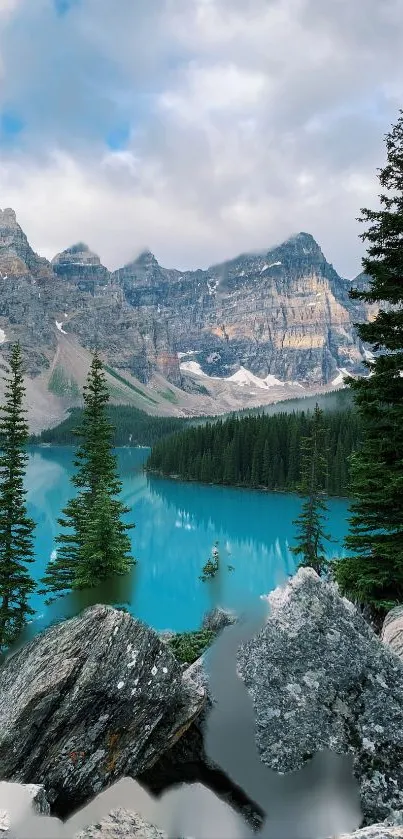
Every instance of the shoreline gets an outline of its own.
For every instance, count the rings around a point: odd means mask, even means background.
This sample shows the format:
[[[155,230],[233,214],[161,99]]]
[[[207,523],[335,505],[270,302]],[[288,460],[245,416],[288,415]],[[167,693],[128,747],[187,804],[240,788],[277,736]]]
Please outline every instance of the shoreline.
[[[167,475],[158,470],[149,469],[143,466],[144,473],[161,479],[204,486],[218,487],[251,491],[255,491],[260,493],[289,494],[299,496],[297,491],[289,488],[281,489],[268,488],[264,486],[253,486],[242,484],[236,484],[205,482],[190,478],[185,478],[182,476],[174,473]],[[69,448],[74,449],[78,447],[72,443],[28,443],[28,447],[49,448]],[[114,446],[114,450],[126,449],[143,450],[152,449],[152,446],[132,445],[124,444],[126,445]],[[338,495],[328,494],[326,497],[330,499],[349,501],[352,497],[348,495]]]
[[[249,491],[255,491],[264,494],[271,494],[269,493],[292,495],[296,496],[301,495],[295,490],[289,489],[279,489],[269,488],[262,486],[253,486],[242,484],[216,483],[212,482],[205,482],[190,478],[185,478],[177,474],[173,474],[167,475],[157,470],[143,468],[144,473],[162,479],[204,486],[219,487],[229,489],[237,489]],[[347,501],[351,500],[351,496],[347,495],[330,495],[325,496],[330,499]]]

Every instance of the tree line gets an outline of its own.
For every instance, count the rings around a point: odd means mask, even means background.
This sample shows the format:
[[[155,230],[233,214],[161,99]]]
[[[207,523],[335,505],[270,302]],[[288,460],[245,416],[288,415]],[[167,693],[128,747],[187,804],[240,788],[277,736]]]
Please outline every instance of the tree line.
[[[272,416],[264,414],[240,418],[232,417],[224,421],[211,422],[201,426],[189,428],[157,442],[152,451],[146,468],[166,476],[175,475],[185,480],[193,480],[208,483],[234,485],[272,490],[287,491],[296,491],[301,479],[302,455],[302,442],[309,435],[315,413],[302,411],[289,414],[283,413]],[[324,488],[329,495],[345,495],[349,493],[350,479],[350,456],[357,450],[360,440],[360,421],[356,410],[324,412],[326,452],[326,476]]]
[[[180,418],[151,416],[133,406],[108,404],[106,408],[106,415],[112,427],[112,445],[116,447],[125,446],[151,446],[160,439],[183,428],[189,420]],[[75,430],[81,423],[83,416],[83,408],[73,408],[66,419],[53,428],[44,430],[38,435],[31,435],[30,440],[31,444],[75,445],[77,441]]]

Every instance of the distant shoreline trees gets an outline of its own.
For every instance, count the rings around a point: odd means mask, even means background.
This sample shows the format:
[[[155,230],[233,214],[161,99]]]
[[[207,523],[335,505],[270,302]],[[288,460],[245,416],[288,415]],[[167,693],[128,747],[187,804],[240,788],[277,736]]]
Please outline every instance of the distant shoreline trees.
[[[153,416],[131,405],[121,405],[107,404],[106,409],[106,415],[112,427],[112,443],[114,447],[123,446],[151,446],[163,437],[183,429],[190,422],[187,418]],[[72,445],[77,446],[77,438],[75,431],[81,424],[83,417],[83,409],[76,407],[71,410],[68,417],[61,423],[55,427],[44,430],[38,435],[32,435],[30,439],[31,444]]]
[[[272,491],[297,491],[301,479],[302,457],[301,441],[309,435],[313,419],[312,413],[301,413],[250,416],[239,418],[231,418],[189,428],[156,443],[147,462],[147,469],[165,476],[176,476],[181,479],[214,484],[241,486]],[[360,443],[360,425],[357,413],[351,410],[323,412],[323,420],[328,448],[327,455],[327,474],[325,490],[330,496],[346,496],[349,491],[349,459]]]
[[[23,378],[23,364],[20,343],[12,346],[10,364],[10,374],[5,378],[6,384],[4,405],[0,409],[0,650],[4,651],[14,642],[34,612],[27,601],[37,586],[28,571],[28,565],[34,562],[34,545],[33,538],[35,523],[27,514],[26,491],[24,484],[28,457],[26,447],[29,435],[23,404],[25,393]]]

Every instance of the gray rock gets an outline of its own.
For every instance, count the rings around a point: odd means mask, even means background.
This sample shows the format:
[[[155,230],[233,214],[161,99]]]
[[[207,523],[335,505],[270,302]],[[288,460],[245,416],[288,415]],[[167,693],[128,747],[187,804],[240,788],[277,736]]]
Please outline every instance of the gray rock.
[[[156,633],[126,613],[107,606],[96,606],[86,610],[82,615],[50,628],[7,660],[0,671],[0,776],[5,780],[44,783],[55,814],[64,816],[123,775],[135,776],[149,768],[176,740],[199,714],[205,700],[204,692],[188,678],[183,678],[181,669],[166,644],[162,643]]]
[[[141,817],[136,814],[123,809],[119,809],[110,813],[108,817],[102,820],[99,824],[92,826],[76,835],[76,839],[166,839],[166,834],[162,832],[157,828],[144,821]]]
[[[403,839],[403,827],[399,825],[390,825],[384,822],[377,824],[373,824],[367,827],[361,829],[349,835],[343,834],[339,839]]]
[[[234,624],[237,620],[236,615],[231,612],[220,607],[217,607],[205,614],[202,623],[202,628],[210,631],[219,632],[227,626]]]
[[[401,658],[403,658],[403,606],[397,606],[388,613],[386,617],[382,628],[381,637],[382,641],[386,644]]]
[[[99,825],[92,827],[77,835],[76,839],[165,839],[166,834],[145,822],[135,814],[123,810],[119,810],[110,814],[108,818],[102,821]],[[399,824],[390,824],[382,822],[358,830],[351,834],[342,834],[338,839],[403,839],[403,826]]]
[[[395,810],[403,810],[403,666],[400,660],[384,646],[352,604],[339,596],[336,586],[322,582],[312,569],[301,569],[285,588],[278,589],[270,595],[271,613],[263,630],[252,640],[240,647],[238,657],[239,671],[252,698],[256,717],[256,740],[261,759],[275,771],[288,772],[299,768],[318,751],[329,748],[337,753],[353,755],[355,773],[360,785],[361,801],[366,824],[385,819]]]

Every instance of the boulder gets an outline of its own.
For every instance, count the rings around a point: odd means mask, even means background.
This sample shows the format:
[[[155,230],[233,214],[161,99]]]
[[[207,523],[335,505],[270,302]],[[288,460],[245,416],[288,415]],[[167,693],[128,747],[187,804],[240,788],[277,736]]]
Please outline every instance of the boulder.
[[[403,839],[403,826],[390,824],[383,822],[384,823],[375,824],[368,826],[348,835],[344,834],[339,839]]]
[[[393,651],[384,645],[362,616],[349,601],[339,596],[336,584],[321,581],[312,569],[301,569],[286,585],[269,595],[270,613],[261,630],[250,640],[241,644],[237,653],[238,670],[252,701],[255,717],[255,739],[262,762],[277,772],[286,773],[300,768],[316,754],[327,750],[352,757],[354,773],[359,785],[364,824],[379,822],[403,810],[403,664]],[[186,670],[185,676],[207,692],[207,702],[203,711],[181,739],[154,767],[155,792],[163,788],[163,781],[175,768],[178,782],[187,778],[204,780],[216,789],[221,767],[206,755],[204,738],[207,713],[215,704],[203,657]],[[232,677],[232,661],[227,667],[224,659],[222,669],[227,683]],[[232,783],[246,790],[235,770],[231,775]],[[239,763],[246,758],[239,747]],[[233,706],[235,699],[232,691],[231,700]]]
[[[121,809],[110,812],[108,817],[102,819],[99,823],[88,828],[76,835],[75,839],[167,839],[166,834],[162,832],[157,828],[145,821],[137,814]]]
[[[205,614],[202,623],[202,629],[215,632],[219,632],[226,627],[235,623],[237,619],[235,614],[220,607],[217,607]]]
[[[403,658],[403,606],[397,606],[388,613],[386,617],[382,628],[381,637],[382,641],[386,644],[401,658]]]
[[[313,570],[303,568],[286,585],[269,595],[270,613],[262,630],[251,640],[241,645],[238,651],[239,672],[252,698],[255,715],[256,744],[262,761],[277,772],[285,773],[298,769],[319,751],[329,749],[337,753],[353,755],[354,776],[358,779],[365,825],[380,821],[403,808],[403,664],[395,654],[385,646],[350,602],[340,596],[336,586],[322,581]]]
[[[0,671],[0,777],[5,780],[44,783],[54,814],[63,818],[123,775],[134,777],[148,769],[179,738],[201,711],[205,701],[204,691],[183,675],[180,666],[168,648],[153,631],[126,613],[108,606],[98,605],[85,610],[80,616],[51,627],[7,659]]]

